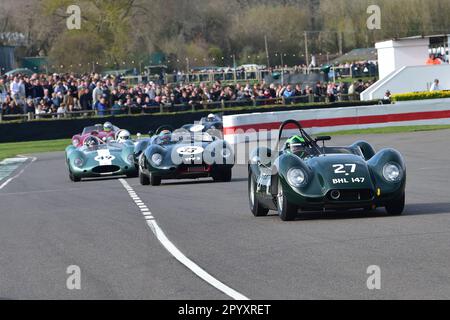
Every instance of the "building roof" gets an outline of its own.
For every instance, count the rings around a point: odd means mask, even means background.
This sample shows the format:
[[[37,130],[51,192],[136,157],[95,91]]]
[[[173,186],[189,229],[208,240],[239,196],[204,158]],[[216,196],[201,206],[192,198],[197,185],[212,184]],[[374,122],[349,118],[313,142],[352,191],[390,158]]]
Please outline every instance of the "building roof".
[[[374,48],[357,48],[359,49],[354,49],[351,51],[331,61],[331,64],[336,64],[349,62],[366,61],[371,61],[376,60],[378,59],[377,50]]]
[[[391,40],[407,40],[422,39],[429,38],[429,39],[433,38],[437,38],[448,37],[450,36],[450,34],[440,34],[436,35],[420,35],[407,37],[395,38]]]

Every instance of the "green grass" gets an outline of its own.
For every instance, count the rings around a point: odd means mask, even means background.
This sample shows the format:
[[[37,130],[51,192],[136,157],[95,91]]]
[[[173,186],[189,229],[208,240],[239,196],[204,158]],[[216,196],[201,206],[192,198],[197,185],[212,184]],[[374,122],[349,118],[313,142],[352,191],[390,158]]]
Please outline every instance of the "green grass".
[[[370,134],[390,134],[399,133],[412,132],[433,131],[450,129],[450,125],[424,125],[422,126],[404,126],[396,127],[374,128],[365,129],[347,130],[330,133],[325,133],[328,135],[347,135]]]
[[[59,140],[39,141],[28,142],[8,143],[0,143],[0,160],[3,159],[19,155],[50,152],[59,151],[64,151],[67,146],[71,143],[71,139],[63,139]],[[334,136],[339,135],[353,135],[376,134],[389,134],[410,132],[433,131],[450,129],[450,125],[426,125],[422,126],[411,126],[395,127],[375,128],[356,130],[348,130],[331,133],[326,133],[324,134]]]
[[[70,145],[71,141],[70,139],[64,139],[60,140],[38,141],[29,142],[7,143],[0,143],[0,160],[5,158],[14,157],[18,155],[40,153],[58,151],[64,151],[67,146]]]

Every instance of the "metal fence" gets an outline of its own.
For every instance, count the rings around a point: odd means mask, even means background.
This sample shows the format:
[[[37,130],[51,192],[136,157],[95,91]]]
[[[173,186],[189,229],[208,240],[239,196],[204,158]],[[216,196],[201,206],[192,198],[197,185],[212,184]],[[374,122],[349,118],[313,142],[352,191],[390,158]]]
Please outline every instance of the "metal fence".
[[[212,83],[219,80],[223,83],[254,82],[261,82],[269,76],[278,76],[282,83],[286,83],[283,78],[287,75],[304,74],[302,75],[319,74],[324,72],[324,68],[292,67],[288,68],[281,68],[258,70],[240,70],[229,68],[225,68],[221,70],[207,70],[187,73],[165,74],[161,77],[145,75],[135,76],[128,76],[124,78],[129,84],[136,84],[140,82],[147,82],[151,80],[155,82],[163,82],[167,84],[186,83],[198,84],[203,82],[206,83]],[[378,77],[378,68],[375,64],[368,68],[364,68],[360,66],[346,67],[330,66],[326,77],[330,81],[336,82],[340,79],[350,78],[373,77]]]
[[[141,115],[158,114],[180,112],[190,112],[210,110],[213,111],[226,111],[227,109],[239,107],[246,108],[269,106],[284,106],[319,103],[348,102],[360,101],[360,97],[358,93],[350,95],[346,94],[339,94],[333,99],[327,96],[318,96],[313,94],[300,96],[271,98],[260,99],[260,98],[240,100],[202,101],[188,104],[179,104],[175,105],[169,104],[162,104],[158,106],[144,107],[135,105],[123,107],[120,109],[109,109],[104,111],[92,110],[86,110],[61,113],[46,113],[36,114],[31,112],[24,114],[2,115],[0,112],[0,122],[16,121],[51,120],[101,117],[127,115]]]

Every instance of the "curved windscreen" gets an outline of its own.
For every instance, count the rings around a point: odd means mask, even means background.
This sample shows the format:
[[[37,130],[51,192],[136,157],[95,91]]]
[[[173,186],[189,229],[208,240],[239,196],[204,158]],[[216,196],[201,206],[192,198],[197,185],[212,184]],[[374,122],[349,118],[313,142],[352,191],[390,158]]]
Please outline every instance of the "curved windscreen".
[[[183,143],[183,144],[197,142],[205,142],[209,143],[214,141],[214,138],[208,133],[197,133],[193,134],[185,131],[181,131],[179,132],[175,132],[170,135],[161,136],[156,138],[154,143],[162,146],[167,145],[171,145]]]

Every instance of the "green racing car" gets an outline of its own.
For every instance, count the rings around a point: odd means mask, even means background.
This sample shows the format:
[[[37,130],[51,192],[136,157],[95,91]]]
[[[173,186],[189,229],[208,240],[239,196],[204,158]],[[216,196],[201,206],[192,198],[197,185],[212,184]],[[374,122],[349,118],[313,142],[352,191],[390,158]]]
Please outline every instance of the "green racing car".
[[[332,139],[327,136],[315,138],[310,137],[298,122],[294,120],[288,120],[280,125],[277,147],[276,150],[261,147],[254,150],[250,156],[248,168],[248,186],[250,209],[255,216],[266,216],[270,210],[276,210],[283,221],[295,220],[299,212],[306,211],[344,210],[357,209],[373,210],[378,207],[384,207],[389,215],[401,215],[405,208],[406,166],[402,155],[394,149],[384,149],[376,153],[373,147],[365,141],[359,141],[348,147],[335,147],[325,146],[325,142]],[[289,125],[293,125],[299,130],[299,134],[292,137],[282,145],[281,140],[284,129]]]
[[[136,177],[138,172],[134,160],[134,143],[130,140],[121,142],[115,141],[104,141],[96,136],[87,136],[83,141],[81,146],[77,147],[72,145],[66,148],[66,163],[68,168],[70,181],[78,182],[85,178],[89,178],[113,176],[119,176]]]

